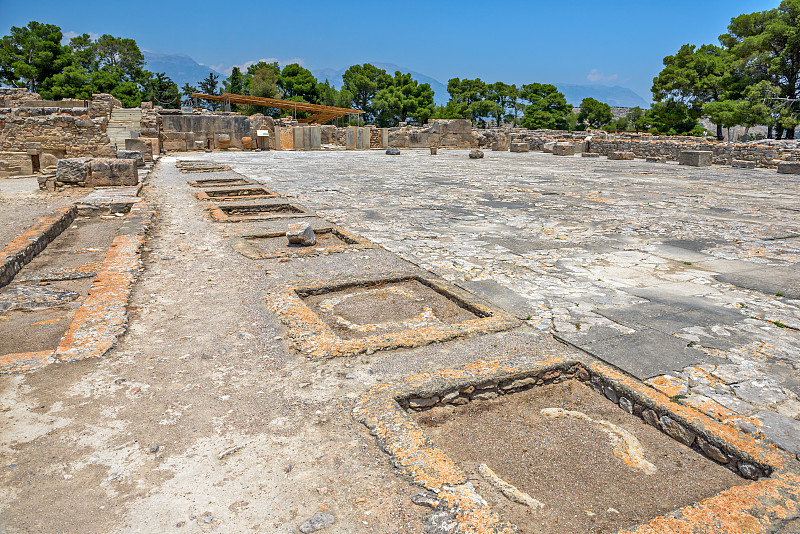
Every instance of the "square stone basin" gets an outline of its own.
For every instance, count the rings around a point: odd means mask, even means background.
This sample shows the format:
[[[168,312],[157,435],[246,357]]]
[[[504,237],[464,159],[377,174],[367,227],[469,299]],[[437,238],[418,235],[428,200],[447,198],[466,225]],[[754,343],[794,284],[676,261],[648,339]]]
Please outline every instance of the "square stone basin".
[[[278,231],[242,236],[232,239],[232,246],[241,254],[250,259],[270,259],[288,256],[314,256],[322,254],[330,254],[368,249],[374,247],[372,243],[341,228],[335,227],[315,228],[316,245],[306,246],[295,244],[289,244],[284,231]]]
[[[257,183],[247,178],[208,178],[206,179],[195,180],[187,182],[191,187],[224,187],[243,186],[254,185]]]
[[[206,189],[195,194],[199,200],[214,200],[219,201],[248,199],[267,198],[275,198],[281,196],[276,193],[272,192],[261,186],[244,186],[240,187],[222,187]]]
[[[520,324],[517,320],[501,310],[493,307],[469,293],[448,283],[429,277],[412,274],[397,274],[382,277],[351,279],[340,281],[312,281],[284,284],[268,295],[268,304],[289,328],[289,337],[295,349],[314,358],[329,358],[403,347],[409,347],[466,336],[509,329]]]
[[[256,220],[264,220],[284,218],[307,217],[313,217],[314,213],[308,211],[304,208],[298,205],[286,202],[275,202],[271,203],[233,204],[223,204],[211,206],[209,209],[213,219],[218,222],[236,222]]]

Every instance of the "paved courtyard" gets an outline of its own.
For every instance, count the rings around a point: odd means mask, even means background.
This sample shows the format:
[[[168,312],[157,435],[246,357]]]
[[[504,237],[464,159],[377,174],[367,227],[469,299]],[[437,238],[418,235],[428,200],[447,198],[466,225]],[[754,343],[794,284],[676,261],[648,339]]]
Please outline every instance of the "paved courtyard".
[[[484,160],[469,160],[464,151],[443,151],[436,157],[420,151],[404,151],[394,158],[379,152],[339,152],[216,153],[210,157],[292,196],[326,218],[368,238],[409,261],[463,287],[525,319],[534,330],[545,331],[637,377],[658,385],[684,402],[751,432],[759,431],[797,454],[800,450],[800,266],[800,179],[768,170],[746,170],[717,166],[702,168],[533,153],[488,152]]]
[[[792,453],[800,452],[800,204],[797,178],[765,170],[743,170],[487,151],[484,160],[468,160],[466,151],[442,150],[437,157],[418,150],[387,157],[382,151],[348,151],[181,154],[160,159],[142,194],[157,209],[142,257],[143,269],[130,297],[128,330],[104,357],[51,365],[27,374],[0,376],[0,532],[294,532],[317,512],[336,517],[326,532],[419,533],[431,510],[410,500],[420,489],[397,471],[369,431],[353,417],[353,409],[367,390],[425,372],[449,370],[487,360],[510,358],[521,365],[591,355],[662,390],[668,397]],[[432,324],[426,311],[406,310],[420,331],[463,332],[425,345],[394,337],[394,350],[362,350],[355,355],[319,361],[292,348],[315,345],[315,338],[285,324],[279,297],[300,281],[358,280],[391,274],[406,280],[402,288],[368,290],[350,301],[347,293],[314,304],[347,310],[350,326],[373,328],[394,311],[362,302],[402,302],[411,308],[430,297],[415,281],[441,278],[512,314],[505,331]],[[287,219],[232,223],[214,222],[188,181],[205,178],[236,179],[245,175],[320,216],[304,218],[318,229],[334,224],[381,247],[364,244],[316,255],[271,255],[251,236],[286,231]],[[36,216],[21,216],[20,207],[45,212],[46,196],[33,192],[0,203],[3,219],[22,229]],[[184,173],[175,167],[179,158],[224,163],[238,172]],[[469,482],[493,505],[505,497],[478,478]],[[562,521],[559,510],[547,509],[533,521]],[[600,509],[588,511],[609,522],[612,514]],[[358,338],[346,340],[350,348],[363,349]]]

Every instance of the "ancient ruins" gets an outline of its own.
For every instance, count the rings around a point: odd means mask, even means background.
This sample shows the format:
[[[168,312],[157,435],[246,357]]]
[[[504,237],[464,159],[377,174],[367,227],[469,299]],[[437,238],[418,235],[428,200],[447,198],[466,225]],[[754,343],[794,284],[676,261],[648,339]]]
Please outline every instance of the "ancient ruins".
[[[106,93],[87,100],[47,101],[23,89],[0,89],[0,193],[2,256],[0,271],[0,532],[293,532],[458,533],[606,532],[667,533],[799,532],[800,528],[800,148],[795,141],[724,142],[699,138],[504,128],[474,129],[469,120],[432,120],[423,126],[339,126],[187,107],[171,110],[146,102],[131,110]]]

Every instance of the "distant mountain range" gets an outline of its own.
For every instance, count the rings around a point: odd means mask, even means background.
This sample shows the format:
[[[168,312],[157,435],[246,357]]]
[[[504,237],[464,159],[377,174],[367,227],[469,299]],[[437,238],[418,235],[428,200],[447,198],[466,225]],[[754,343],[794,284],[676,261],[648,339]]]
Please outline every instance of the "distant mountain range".
[[[223,74],[198,63],[186,54],[157,54],[150,52],[144,52],[147,69],[153,72],[164,72],[181,88],[186,82],[195,86],[211,72],[220,76],[220,82],[226,78]],[[577,107],[585,97],[592,97],[613,107],[649,107],[649,102],[630,89],[619,86],[562,84],[554,83],[565,96],[569,104]],[[437,105],[444,105],[449,98],[445,84],[427,75],[390,63],[381,63],[375,62],[374,65],[385,70],[391,74],[398,70],[404,73],[411,73],[413,77],[421,83],[429,83],[434,91],[434,100]],[[329,68],[310,70],[319,81],[327,80],[338,89],[342,86],[342,75],[347,68],[337,70]]]
[[[164,73],[177,84],[179,88],[188,83],[196,87],[200,81],[206,78],[210,72],[220,76],[220,82],[226,78],[226,76],[206,66],[201,65],[188,55],[182,54],[157,54],[150,52],[143,52],[146,63],[146,69],[155,73]]]

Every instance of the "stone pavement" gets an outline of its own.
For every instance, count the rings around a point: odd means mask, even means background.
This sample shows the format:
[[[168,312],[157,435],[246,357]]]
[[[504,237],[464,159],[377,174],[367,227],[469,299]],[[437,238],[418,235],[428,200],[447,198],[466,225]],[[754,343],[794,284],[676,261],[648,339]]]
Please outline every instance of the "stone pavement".
[[[331,515],[335,521],[324,532],[418,533],[429,511],[409,499],[420,490],[395,470],[364,426],[354,420],[352,410],[365,391],[424,372],[442,372],[478,362],[510,357],[527,366],[553,358],[589,358],[579,348],[664,391],[663,403],[680,402],[796,453],[798,443],[800,316],[795,284],[798,255],[797,189],[791,178],[771,171],[684,167],[527,153],[487,153],[483,160],[469,160],[466,151],[441,151],[437,157],[424,152],[286,152],[187,154],[186,158],[222,162],[324,218],[302,218],[316,229],[336,225],[380,245],[305,256],[248,257],[237,249],[245,238],[286,229],[287,220],[214,223],[190,179],[241,177],[230,171],[196,174],[178,171],[175,158],[163,158],[141,192],[156,212],[142,259],[144,268],[130,298],[128,331],[104,357],[47,366],[29,374],[0,376],[0,532],[295,532],[311,518]],[[525,324],[511,330],[321,361],[292,350],[294,335],[267,304],[280,289],[297,282],[371,278],[392,273],[427,278],[441,277],[512,313]]]
[[[659,385],[688,405],[800,453],[800,231],[800,189],[797,178],[765,170],[747,170],[718,166],[699,168],[634,161],[555,157],[542,153],[489,152],[484,160],[469,160],[465,151],[443,151],[436,157],[420,151],[406,151],[391,159],[376,151],[364,153],[219,153],[207,156],[275,189],[289,192],[323,216],[384,246],[402,257],[457,284],[525,319],[536,330],[553,332],[555,336],[643,380]]]

